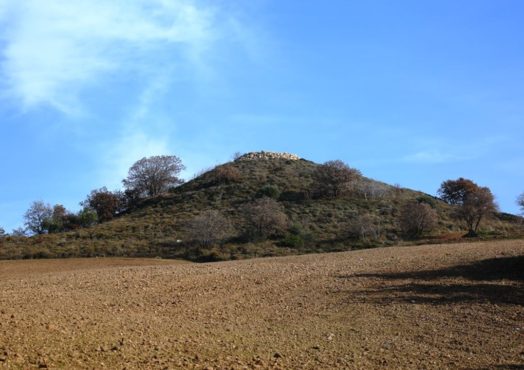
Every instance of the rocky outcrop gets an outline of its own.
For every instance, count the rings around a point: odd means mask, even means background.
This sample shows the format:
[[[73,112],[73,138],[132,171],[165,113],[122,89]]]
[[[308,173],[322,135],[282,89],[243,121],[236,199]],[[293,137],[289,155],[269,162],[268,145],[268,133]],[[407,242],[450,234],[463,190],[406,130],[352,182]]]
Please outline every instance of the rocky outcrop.
[[[294,154],[283,152],[269,152],[262,151],[258,152],[253,152],[247,153],[237,158],[236,161],[257,160],[268,160],[275,159],[296,160],[300,160],[301,158]]]

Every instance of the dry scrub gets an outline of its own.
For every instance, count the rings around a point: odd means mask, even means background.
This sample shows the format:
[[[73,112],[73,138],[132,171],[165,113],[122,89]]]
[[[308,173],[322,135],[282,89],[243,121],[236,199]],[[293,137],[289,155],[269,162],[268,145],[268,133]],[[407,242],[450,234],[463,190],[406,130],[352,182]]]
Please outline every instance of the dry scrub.
[[[485,369],[516,369],[524,367],[524,241],[392,248],[340,253],[205,264],[178,263],[174,261],[113,259],[14,261],[0,262],[0,368],[108,368],[112,369],[231,368],[344,368],[355,369],[378,368],[427,369],[444,368]]]

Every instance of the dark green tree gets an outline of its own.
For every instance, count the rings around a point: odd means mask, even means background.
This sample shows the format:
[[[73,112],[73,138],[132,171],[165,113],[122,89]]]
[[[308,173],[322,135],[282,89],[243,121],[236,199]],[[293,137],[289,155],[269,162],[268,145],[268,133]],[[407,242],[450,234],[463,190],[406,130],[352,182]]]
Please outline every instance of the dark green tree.
[[[68,212],[62,205],[56,204],[58,205],[53,206],[51,216],[47,218],[43,221],[43,228],[46,232],[51,233],[59,232],[63,231],[64,219]]]

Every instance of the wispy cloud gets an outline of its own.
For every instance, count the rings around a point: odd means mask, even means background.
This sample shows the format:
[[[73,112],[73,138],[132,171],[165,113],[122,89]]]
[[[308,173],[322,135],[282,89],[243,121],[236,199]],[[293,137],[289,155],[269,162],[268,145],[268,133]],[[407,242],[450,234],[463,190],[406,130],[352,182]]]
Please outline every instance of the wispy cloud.
[[[155,155],[169,154],[169,140],[170,126],[162,117],[158,115],[154,107],[158,96],[165,94],[170,84],[169,80],[160,76],[151,80],[141,93],[136,104],[123,118],[118,135],[105,143],[99,152],[106,153],[101,158],[100,171],[99,175],[100,181],[113,188],[118,188],[121,180],[125,177],[130,166],[140,158]]]
[[[408,162],[426,164],[434,164],[454,162],[466,160],[474,158],[471,156],[462,156],[452,153],[447,152],[443,152],[439,150],[424,150],[408,155],[403,158],[403,161]]]
[[[91,112],[98,121],[108,121],[111,128],[95,143],[78,141],[83,150],[89,148],[95,162],[99,162],[99,173],[93,175],[100,184],[117,187],[131,165],[141,157],[169,153],[173,145],[171,134],[175,125],[167,116],[166,103],[174,93],[178,81],[200,83],[213,74],[215,61],[232,50],[251,56],[255,40],[245,24],[223,9],[216,3],[198,0],[23,0],[0,0],[0,99],[8,100],[26,112],[35,108],[51,108],[64,114],[65,119],[88,123]],[[109,113],[100,106],[107,91],[111,91]]]
[[[489,136],[476,138],[468,140],[457,140],[441,138],[420,138],[416,139],[418,150],[401,158],[401,161],[422,164],[433,164],[450,163],[466,161],[477,159],[489,154],[493,147],[501,144],[507,142],[508,138],[501,135],[493,135]]]
[[[41,105],[49,105],[65,113],[77,113],[82,107],[78,99],[82,90],[100,84],[100,79],[118,73],[134,73],[146,78],[182,59],[195,64],[205,64],[201,60],[223,30],[218,22],[216,9],[198,5],[192,0],[138,0],[130,1],[112,0],[45,0],[0,0],[0,21],[4,25],[3,36],[4,46],[1,70],[3,83],[1,87],[5,98],[14,98],[26,109]]]
[[[105,166],[102,166],[99,175],[100,179],[100,183],[113,188],[119,188],[121,185],[121,179],[125,178],[128,170],[134,162],[143,157],[155,155],[162,155],[170,153],[168,139],[151,135],[141,130],[133,132],[129,132],[121,137],[119,140],[107,154],[105,162]]]

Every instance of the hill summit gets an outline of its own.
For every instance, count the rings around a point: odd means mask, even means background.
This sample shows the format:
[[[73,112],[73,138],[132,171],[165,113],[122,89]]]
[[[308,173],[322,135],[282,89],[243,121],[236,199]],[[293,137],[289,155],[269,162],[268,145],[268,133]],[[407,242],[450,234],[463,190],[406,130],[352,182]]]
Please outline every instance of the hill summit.
[[[300,160],[301,158],[294,154],[283,152],[272,152],[261,151],[257,152],[250,152],[240,156],[234,160],[236,161],[257,160],[270,160],[275,159],[296,160]]]

